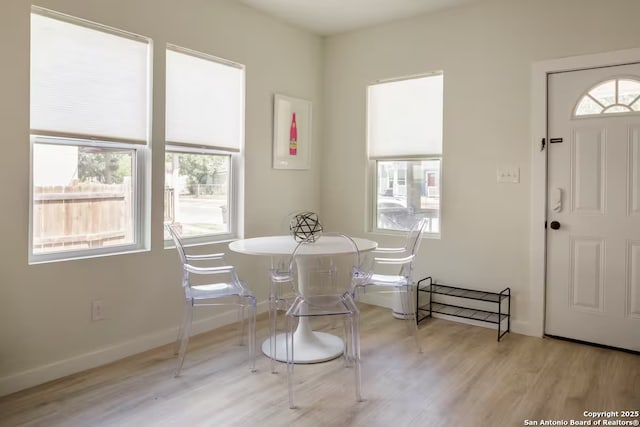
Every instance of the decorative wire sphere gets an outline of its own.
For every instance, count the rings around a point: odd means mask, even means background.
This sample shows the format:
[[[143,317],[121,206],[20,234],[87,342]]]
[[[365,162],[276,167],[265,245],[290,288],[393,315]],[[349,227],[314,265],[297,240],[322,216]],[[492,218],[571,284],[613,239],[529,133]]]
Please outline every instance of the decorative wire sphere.
[[[323,228],[316,213],[312,212],[301,212],[293,217],[290,223],[289,228],[292,233],[295,240],[299,242],[303,241],[307,239],[312,242],[316,240],[322,232]]]

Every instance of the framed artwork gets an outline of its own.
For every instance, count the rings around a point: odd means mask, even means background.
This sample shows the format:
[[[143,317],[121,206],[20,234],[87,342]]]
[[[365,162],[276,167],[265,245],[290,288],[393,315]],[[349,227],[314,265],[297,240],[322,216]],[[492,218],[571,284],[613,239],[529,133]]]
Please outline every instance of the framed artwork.
[[[273,169],[310,169],[311,143],[312,105],[310,101],[274,94],[274,126],[273,149]]]

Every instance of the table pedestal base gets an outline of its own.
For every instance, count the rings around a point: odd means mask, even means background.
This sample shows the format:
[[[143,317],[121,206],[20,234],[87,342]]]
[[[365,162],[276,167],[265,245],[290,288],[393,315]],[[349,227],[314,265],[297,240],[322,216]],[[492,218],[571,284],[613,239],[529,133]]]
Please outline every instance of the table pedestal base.
[[[296,332],[293,335],[295,341],[294,350],[294,363],[299,364],[306,364],[324,362],[334,359],[342,355],[344,350],[344,345],[343,340],[339,337],[328,333],[320,332],[313,332],[303,335]],[[270,339],[265,340],[262,345],[262,350],[265,355],[278,361],[286,362],[287,360],[285,340],[286,334],[282,333],[276,335],[275,355],[270,354]]]

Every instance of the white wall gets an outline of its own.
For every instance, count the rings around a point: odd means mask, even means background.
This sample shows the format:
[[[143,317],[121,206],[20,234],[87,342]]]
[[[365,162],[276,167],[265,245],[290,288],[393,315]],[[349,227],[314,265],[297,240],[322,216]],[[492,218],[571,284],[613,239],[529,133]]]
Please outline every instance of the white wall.
[[[416,268],[416,277],[433,276],[439,281],[496,291],[511,285],[513,292],[513,331],[538,335],[542,312],[536,308],[537,290],[530,283],[530,176],[531,148],[529,123],[531,68],[534,61],[635,47],[640,43],[640,27],[636,22],[640,12],[640,2],[632,0],[487,0],[475,4],[328,38],[326,42],[325,81],[325,160],[323,164],[322,199],[323,217],[328,228],[341,227],[344,232],[365,236],[362,219],[367,212],[366,141],[366,85],[378,79],[413,75],[436,70],[444,70],[444,143],[442,213],[442,239],[423,242]],[[496,182],[496,168],[515,165],[520,168],[520,184],[500,184]],[[399,242],[388,236],[373,235],[381,244],[391,245]]]
[[[148,252],[28,266],[29,162],[29,30],[30,2],[22,0],[3,0],[0,6],[0,127],[2,202],[0,261],[0,395],[162,344],[174,339],[182,308],[178,259],[176,251],[163,249],[162,220],[164,153],[164,48],[167,42],[246,64],[246,89],[245,236],[276,234],[285,214],[297,208],[319,209],[320,164],[322,140],[321,125],[316,125],[312,132],[315,145],[312,170],[307,171],[284,171],[271,169],[272,113],[273,93],[279,93],[311,100],[316,106],[322,104],[323,40],[318,37],[284,24],[230,0],[39,0],[37,5],[150,37],[154,43],[152,220],[152,250]],[[266,298],[266,261],[232,256],[242,275],[262,301]],[[212,309],[198,315],[200,331],[226,319],[215,317],[221,310]],[[103,299],[107,320],[90,322],[90,301]],[[316,108],[313,120],[322,124],[322,109]],[[219,244],[209,250],[226,250],[226,244]]]

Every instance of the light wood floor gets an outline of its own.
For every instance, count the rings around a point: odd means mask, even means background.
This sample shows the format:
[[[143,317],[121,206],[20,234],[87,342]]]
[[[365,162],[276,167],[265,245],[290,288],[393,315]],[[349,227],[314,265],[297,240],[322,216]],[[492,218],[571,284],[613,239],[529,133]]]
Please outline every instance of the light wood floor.
[[[418,354],[401,321],[392,319],[387,310],[369,306],[362,306],[362,325],[363,403],[355,402],[353,370],[345,368],[341,359],[325,363],[296,366],[296,410],[288,409],[285,365],[280,365],[280,374],[270,374],[268,359],[261,355],[258,359],[258,372],[251,374],[248,368],[246,347],[237,346],[237,328],[226,327],[192,338],[182,376],[177,379],[172,376],[175,360],[169,345],[98,368],[17,393],[0,399],[0,426],[281,426],[523,426],[525,421],[584,419],[583,411],[640,410],[640,356],[563,341],[509,334],[498,344],[495,339],[495,331],[438,319],[428,320],[419,325],[424,354]],[[267,320],[262,315],[257,323],[260,340],[266,336]]]

